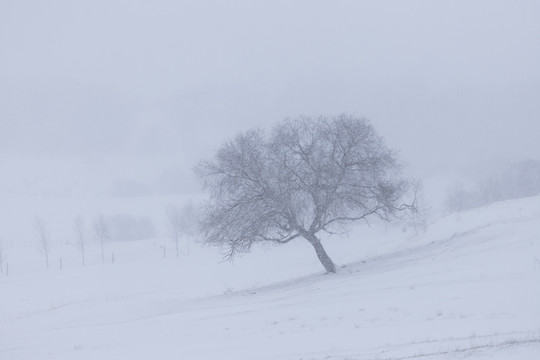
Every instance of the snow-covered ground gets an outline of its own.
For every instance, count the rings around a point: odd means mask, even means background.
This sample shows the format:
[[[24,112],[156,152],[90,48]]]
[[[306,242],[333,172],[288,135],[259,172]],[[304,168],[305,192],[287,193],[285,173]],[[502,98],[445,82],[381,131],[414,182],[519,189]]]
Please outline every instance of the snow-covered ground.
[[[79,265],[75,248],[56,249],[65,256],[62,272],[55,264],[45,272],[39,257],[17,262],[18,258],[28,253],[25,249],[7,248],[12,267],[10,275],[0,274],[0,359],[298,359],[449,359],[476,358],[540,360],[540,197],[504,202],[438,219],[425,233],[415,236],[394,228],[358,228],[347,236],[325,239],[328,252],[341,267],[337,275],[324,275],[309,244],[300,241],[287,246],[256,249],[252,254],[239,258],[234,265],[222,262],[214,249],[191,245],[188,255],[172,256],[172,245],[162,238],[109,245],[108,254],[115,250],[116,263],[101,264],[94,248],[86,267]],[[164,260],[162,254],[165,243],[169,249]]]

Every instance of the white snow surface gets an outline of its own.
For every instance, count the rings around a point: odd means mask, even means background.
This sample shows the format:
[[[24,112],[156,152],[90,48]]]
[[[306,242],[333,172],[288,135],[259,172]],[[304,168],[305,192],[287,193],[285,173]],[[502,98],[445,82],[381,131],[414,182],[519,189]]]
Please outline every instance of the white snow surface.
[[[109,244],[107,251],[116,253],[116,262],[102,264],[94,247],[89,250],[87,266],[78,264],[77,252],[73,244],[55,248],[54,260],[62,253],[64,260],[62,271],[55,265],[45,271],[38,253],[23,247],[6,248],[11,274],[0,273],[0,359],[100,359],[304,359],[507,359],[540,360],[540,196],[499,203],[486,207],[444,217],[433,223],[426,232],[415,236],[397,229],[360,227],[346,236],[333,236],[324,240],[328,252],[340,266],[338,274],[324,274],[309,244],[301,241],[281,247],[259,248],[231,264],[222,262],[214,249],[192,245],[188,255],[172,256],[172,245],[162,238],[126,243]],[[162,255],[164,243],[168,247],[165,260]]]

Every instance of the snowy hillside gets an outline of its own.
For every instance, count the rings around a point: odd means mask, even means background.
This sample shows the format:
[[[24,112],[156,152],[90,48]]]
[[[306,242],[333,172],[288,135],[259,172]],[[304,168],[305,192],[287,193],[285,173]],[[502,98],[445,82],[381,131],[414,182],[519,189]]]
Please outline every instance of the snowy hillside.
[[[310,245],[300,242],[277,248],[263,248],[237,260],[236,264],[222,263],[213,249],[192,247],[188,256],[161,258],[160,239],[114,245],[121,256],[115,264],[94,262],[84,268],[68,261],[62,271],[53,267],[47,271],[12,271],[11,275],[0,274],[0,359],[283,359],[445,359],[478,358],[535,360],[540,358],[540,196],[500,203],[443,218],[431,225],[426,233],[414,237],[402,231],[360,228],[342,239],[327,239],[325,244],[336,262],[343,266],[336,275],[324,275]]]

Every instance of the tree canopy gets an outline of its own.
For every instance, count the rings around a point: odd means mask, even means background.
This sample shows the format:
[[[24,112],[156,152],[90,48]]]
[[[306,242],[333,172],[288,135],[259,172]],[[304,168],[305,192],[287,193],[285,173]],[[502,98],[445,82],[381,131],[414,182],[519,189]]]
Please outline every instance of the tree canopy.
[[[268,134],[261,130],[251,130],[240,134],[221,146],[214,158],[201,162],[195,170],[210,193],[210,200],[202,221],[202,227],[207,243],[224,246],[226,257],[231,258],[238,253],[248,252],[254,243],[264,241],[284,244],[296,238],[304,238],[312,244],[321,263],[328,272],[336,272],[335,265],[325,251],[317,235],[320,232],[331,232],[338,227],[374,216],[387,221],[398,212],[411,207],[399,203],[409,187],[409,183],[403,179],[395,153],[386,147],[382,139],[366,119],[345,115],[330,118],[322,117],[315,119],[304,117],[286,120],[278,124]]]

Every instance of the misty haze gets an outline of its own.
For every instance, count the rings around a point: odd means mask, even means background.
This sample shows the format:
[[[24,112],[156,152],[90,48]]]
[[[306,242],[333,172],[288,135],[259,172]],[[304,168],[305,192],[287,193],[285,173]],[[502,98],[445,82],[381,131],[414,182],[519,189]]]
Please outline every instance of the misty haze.
[[[0,359],[296,359],[372,360],[423,359],[540,359],[540,3],[534,0],[350,1],[213,1],[21,1],[0,1]]]

